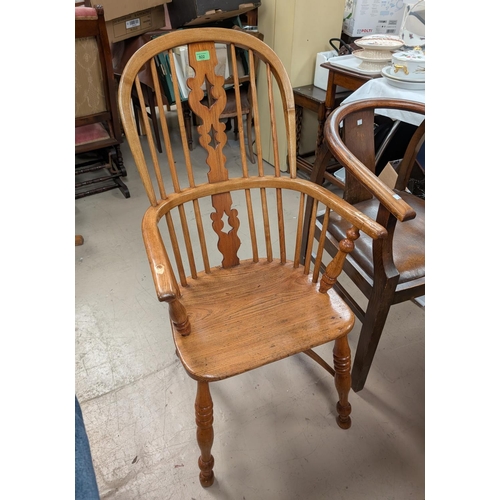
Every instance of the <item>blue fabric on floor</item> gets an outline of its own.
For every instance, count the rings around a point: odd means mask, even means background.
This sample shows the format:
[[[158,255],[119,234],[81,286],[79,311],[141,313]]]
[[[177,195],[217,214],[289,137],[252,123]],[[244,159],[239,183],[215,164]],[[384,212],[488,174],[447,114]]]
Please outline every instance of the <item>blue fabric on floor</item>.
[[[81,407],[75,395],[75,500],[99,500],[99,494],[92,460],[90,447],[85,427]]]

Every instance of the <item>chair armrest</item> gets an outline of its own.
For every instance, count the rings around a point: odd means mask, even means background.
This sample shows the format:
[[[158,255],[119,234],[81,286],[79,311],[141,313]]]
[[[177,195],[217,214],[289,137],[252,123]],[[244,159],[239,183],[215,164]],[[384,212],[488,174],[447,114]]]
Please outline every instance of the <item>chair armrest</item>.
[[[294,179],[295,183],[303,185],[303,191],[310,196],[319,201],[356,227],[365,233],[373,239],[383,239],[387,237],[388,233],[385,227],[344,200],[334,193],[322,186],[315,184],[308,180]],[[306,220],[310,218],[306,215]]]
[[[154,207],[150,207],[146,212],[143,218],[142,225],[142,233],[148,259],[157,295],[160,301],[171,302],[180,296],[180,292],[178,286],[177,281],[170,263],[158,226],[158,221],[157,212]]]

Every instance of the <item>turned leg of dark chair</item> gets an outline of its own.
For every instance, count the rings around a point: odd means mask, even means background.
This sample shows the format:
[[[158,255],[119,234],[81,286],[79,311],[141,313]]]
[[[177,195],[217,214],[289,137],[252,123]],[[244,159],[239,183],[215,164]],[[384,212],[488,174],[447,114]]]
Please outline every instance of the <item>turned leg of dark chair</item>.
[[[361,330],[354,360],[352,374],[352,389],[357,392],[363,389],[386,321],[391,305],[392,301],[383,298],[385,294],[377,294],[374,289],[370,300],[369,300]],[[392,298],[392,293],[388,295]]]
[[[197,429],[197,439],[201,454],[198,461],[200,472],[199,478],[200,482],[203,487],[208,487],[212,485],[214,481],[214,472],[213,474],[214,459],[211,452],[214,437],[213,426],[213,406],[208,383],[199,381],[198,384],[195,406],[195,410]]]
[[[336,340],[334,345],[333,354],[335,377],[335,383],[339,398],[337,405],[337,411],[338,413],[337,422],[340,428],[347,429],[351,427],[351,406],[348,400],[348,396],[351,386],[351,355],[347,335]]]

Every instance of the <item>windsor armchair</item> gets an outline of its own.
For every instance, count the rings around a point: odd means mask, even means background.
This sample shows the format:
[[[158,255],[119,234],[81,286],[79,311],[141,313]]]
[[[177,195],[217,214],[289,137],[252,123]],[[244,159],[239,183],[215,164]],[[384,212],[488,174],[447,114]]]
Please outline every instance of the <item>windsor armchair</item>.
[[[299,353],[305,353],[333,375],[338,394],[337,423],[343,429],[350,428],[350,352],[347,335],[354,325],[354,315],[332,288],[347,253],[351,251],[360,230],[375,238],[384,238],[387,230],[324,188],[296,177],[295,152],[295,109],[291,84],[279,58],[265,43],[246,33],[220,28],[195,28],[171,33],[147,43],[132,56],[123,71],[119,88],[119,104],[124,130],[150,204],[143,218],[142,233],[158,300],[167,304],[175,349],[184,369],[197,383],[195,407],[201,485],[207,487],[213,483],[213,404],[210,392],[210,384],[248,371]],[[146,114],[138,73],[145,64],[151,68],[156,94],[160,94],[160,84],[154,60],[156,54],[166,52],[172,63],[175,99],[179,110],[180,96],[173,61],[173,48],[188,45],[189,63],[196,75],[188,80],[190,109],[198,118],[199,149],[190,151],[181,112],[171,120],[160,114],[160,125],[165,145],[165,155],[159,156]],[[243,134],[239,134],[239,147],[229,147],[222,116],[226,103],[224,78],[216,75],[216,42],[228,44],[228,53],[235,63],[236,47],[247,50],[250,62],[249,91],[255,130],[256,163],[248,164]],[[328,264],[320,280],[320,263],[312,265],[311,254],[321,255],[325,238],[315,241],[313,234],[315,217],[304,221],[305,197],[314,199],[314,215],[320,209],[336,212],[352,224],[337,256]],[[259,114],[258,99],[268,104],[275,166],[263,162],[261,130],[264,117]],[[278,113],[284,118],[290,162],[288,174],[282,173],[276,128]],[[131,97],[134,86],[142,106],[147,137],[139,137],[134,122]],[[333,368],[314,352],[312,348],[333,341]],[[243,121],[237,73],[234,75],[235,103],[240,130]],[[300,247],[305,224],[310,233],[305,264],[300,264]],[[257,96],[256,64],[265,83]],[[204,103],[203,83],[213,99],[209,108]]]
[[[352,371],[352,389],[357,392],[363,389],[381,337],[391,305],[414,299],[425,294],[425,201],[407,191],[411,173],[425,138],[425,118],[417,128],[410,140],[397,171],[397,178],[394,191],[390,189],[375,176],[375,159],[374,122],[376,111],[384,108],[425,115],[425,105],[417,102],[394,99],[374,99],[357,101],[339,107],[327,119],[325,130],[326,143],[332,154],[347,169],[343,199],[387,228],[388,238],[376,241],[361,235],[354,250],[349,254],[343,269],[345,273],[368,300],[367,305],[363,307],[338,281],[334,286],[354,312],[362,324]],[[329,255],[335,255],[351,223],[335,214],[319,215],[316,226],[316,238],[323,238],[324,221],[328,221],[325,249]],[[412,210],[402,208],[401,200],[405,201]]]

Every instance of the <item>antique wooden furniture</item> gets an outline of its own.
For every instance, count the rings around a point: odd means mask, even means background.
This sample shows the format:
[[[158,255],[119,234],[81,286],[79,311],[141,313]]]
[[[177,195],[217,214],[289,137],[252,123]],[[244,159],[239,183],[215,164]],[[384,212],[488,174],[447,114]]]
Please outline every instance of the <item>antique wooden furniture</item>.
[[[95,7],[76,6],[75,11],[75,153],[76,157],[75,172],[75,199],[117,188],[128,198],[131,194],[121,178],[127,175],[123,162],[120,146],[122,139],[116,99],[116,91],[110,49],[102,7]]]
[[[236,140],[240,133],[238,126],[238,121],[237,119],[240,112],[245,117],[248,157],[251,162],[255,164],[255,160],[253,150],[253,136],[252,132],[253,126],[252,107],[249,101],[249,96],[248,85],[243,85],[240,89],[241,107],[240,105],[241,111],[237,110],[236,97],[236,93],[234,89],[228,89],[226,92],[227,99],[225,108],[221,115],[221,118],[228,118],[228,124],[232,124]]]
[[[398,170],[398,176],[394,191],[390,189],[375,176],[374,109],[399,109],[425,115],[425,104],[416,102],[382,98],[362,100],[340,106],[327,119],[325,127],[325,141],[334,156],[347,170],[343,199],[387,228],[389,238],[374,241],[362,235],[346,260],[344,271],[369,301],[363,309],[339,283],[335,283],[335,288],[363,322],[352,371],[352,387],[356,392],[363,388],[375,354],[391,305],[425,295],[425,201],[405,191],[416,158],[425,136],[425,119],[418,127],[410,141]],[[328,219],[327,242],[324,249],[331,255],[335,255],[351,223],[336,214],[318,216],[315,233],[317,238],[323,238],[324,218]],[[317,178],[322,178],[322,171],[316,172]],[[343,121],[342,134],[340,127]]]
[[[251,98],[251,92],[249,92],[249,74],[239,75],[239,108],[237,104],[236,88],[225,88],[226,98],[226,105],[219,118],[226,120],[226,129],[233,128],[235,139],[237,139],[241,132],[239,128],[238,117],[240,114],[245,117],[247,150],[248,150],[248,157],[251,163],[255,163],[253,148],[253,122]],[[226,85],[234,85],[234,75],[230,75],[225,81]],[[250,33],[251,35],[263,40],[263,35],[260,33]],[[201,102],[206,105],[211,99],[209,95]],[[241,60],[242,54],[237,52],[236,56]],[[258,67],[255,67],[255,73],[257,73]],[[237,67],[241,66],[238,61]]]
[[[176,353],[190,377],[197,381],[195,408],[201,484],[208,487],[214,482],[212,449],[213,437],[213,405],[209,389],[210,384],[301,352],[306,354],[334,375],[339,398],[337,423],[342,428],[350,427],[350,357],[347,334],[353,326],[354,315],[331,288],[361,229],[374,238],[385,237],[386,230],[331,192],[306,180],[296,178],[295,151],[295,110],[291,85],[283,65],[271,48],[255,37],[240,31],[216,28],[196,28],[174,32],[147,43],[132,56],[124,69],[119,88],[119,104],[125,133],[151,205],[144,215],[142,229],[147,254],[158,299],[168,305]],[[144,107],[138,71],[145,65],[151,68],[156,94],[161,90],[154,59],[156,53],[166,52],[172,62],[174,47],[188,45],[189,63],[196,75],[187,82],[190,88],[189,105],[199,121],[197,155],[189,151],[182,114],[178,114],[176,128],[161,113],[159,117],[166,157],[158,155],[149,123],[144,119],[148,142],[140,139],[134,124],[131,95],[134,86]],[[215,74],[217,62],[215,43],[228,43],[228,53],[234,65],[237,47],[247,50],[250,62],[249,89],[255,126],[256,165],[248,165],[243,137],[239,136],[239,148],[228,147],[222,114],[226,104],[224,78]],[[314,198],[314,211],[333,211],[353,223],[336,256],[328,265],[318,284],[320,263],[311,266],[311,254],[322,255],[326,231],[317,243],[313,237],[314,219],[304,223],[305,196]],[[260,129],[266,118],[272,123],[272,140],[277,141],[276,122],[279,116],[283,117],[287,132],[287,146],[291,158],[289,174],[282,174],[278,144],[274,145],[274,167],[263,163]],[[255,58],[268,82],[268,95],[259,95],[269,106],[269,119],[258,113],[255,73]],[[312,348],[334,340],[333,369]],[[305,265],[299,263],[304,224],[308,224],[310,235]],[[235,76],[235,93],[239,127],[243,121],[237,73]],[[204,81],[213,100],[210,106],[204,106]],[[174,77],[176,104],[180,102],[179,88]],[[199,160],[200,146],[204,151],[204,162]],[[179,141],[175,151],[170,142]]]
[[[163,109],[163,105],[169,110],[171,104],[163,91],[158,96],[155,91],[151,73],[147,66],[140,73],[143,95],[148,112],[147,116],[152,126],[156,145],[158,152],[162,153],[161,137],[156,109]],[[159,36],[164,36],[174,31],[162,29],[149,32],[134,38],[121,42],[121,52],[115,47],[116,63],[115,72],[120,76],[131,55],[147,42]],[[251,114],[252,107],[248,101],[249,96],[248,89],[248,75],[240,74],[239,78],[241,102],[241,112],[245,118],[247,143],[249,160],[254,163],[254,157],[252,145],[252,138],[253,118]],[[236,118],[238,112],[236,105],[235,90],[226,87],[226,106],[221,116],[226,122],[228,131],[232,127],[236,139],[240,132]],[[194,145],[192,132],[193,118],[188,102],[184,99],[178,108],[183,114],[183,118],[188,141],[189,149],[193,151]],[[139,99],[134,88],[132,94],[132,100],[136,114],[136,125],[138,129],[143,126]],[[234,83],[234,79],[231,74],[225,82],[228,87]],[[252,35],[262,40],[264,34],[251,32]],[[241,54],[237,54],[240,69],[245,67],[241,62]],[[230,29],[241,30],[236,25]],[[165,76],[171,79],[171,74]],[[161,70],[167,72],[166,68]]]
[[[369,75],[363,74],[344,68],[333,65],[327,62],[320,66],[329,70],[324,106],[324,117],[323,122],[340,103],[337,93],[337,86],[353,91],[359,89],[363,84],[372,79],[381,77],[381,75]],[[311,181],[322,184],[326,178],[333,184],[343,188],[343,182],[339,182],[333,175],[329,176],[330,165],[332,161],[332,156],[330,151],[323,141],[323,127],[320,132],[319,128],[313,168],[308,165],[304,165],[304,169],[309,173]],[[317,176],[318,169],[323,173],[321,178]],[[331,170],[336,171],[335,165]],[[335,158],[332,162],[336,163]]]
[[[297,168],[306,173],[307,176],[311,175],[313,164],[307,159],[316,155],[318,149],[323,142],[323,130],[326,117],[326,91],[311,84],[293,88],[296,111],[296,137],[297,145],[296,149],[297,155]],[[300,153],[299,146],[302,129],[303,109],[311,110],[316,113],[318,124],[315,149],[311,151]],[[325,170],[325,178],[333,184],[343,188],[343,183],[338,180],[331,172],[335,170],[334,168],[328,169]],[[350,94],[349,90],[335,94],[335,108]]]
[[[329,70],[325,102],[325,111],[327,118],[336,106],[337,85],[349,90],[354,91],[361,87],[366,82],[374,78],[380,78],[381,74],[373,75],[368,75],[355,72],[348,69],[339,67],[327,62],[321,65],[321,66]]]

